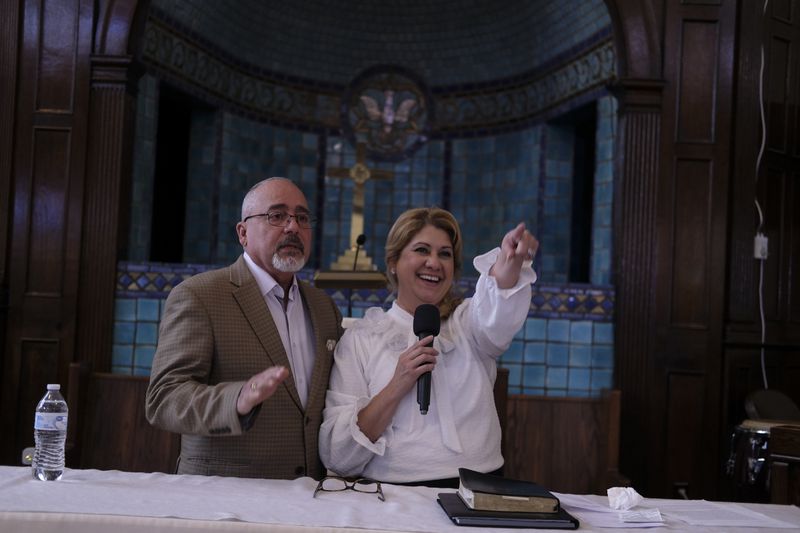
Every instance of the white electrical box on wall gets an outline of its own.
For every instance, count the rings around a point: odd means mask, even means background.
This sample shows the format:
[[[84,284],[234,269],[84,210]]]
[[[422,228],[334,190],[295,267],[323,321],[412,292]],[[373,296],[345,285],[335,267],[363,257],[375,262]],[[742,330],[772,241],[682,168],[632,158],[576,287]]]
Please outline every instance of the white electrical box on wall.
[[[763,260],[768,258],[768,238],[762,233],[757,233],[754,239],[754,258]]]

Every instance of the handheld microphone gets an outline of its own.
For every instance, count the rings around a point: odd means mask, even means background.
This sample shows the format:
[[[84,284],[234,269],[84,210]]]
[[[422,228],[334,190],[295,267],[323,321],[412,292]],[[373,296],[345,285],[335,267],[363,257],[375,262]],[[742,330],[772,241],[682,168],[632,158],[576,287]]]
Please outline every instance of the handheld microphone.
[[[359,234],[356,240],[356,246],[354,262],[352,271],[355,272],[357,269],[357,262],[358,256],[361,246],[363,246],[366,240],[366,236],[363,234]],[[353,289],[349,289],[348,296],[348,317],[352,317],[352,295]]]
[[[431,335],[438,336],[440,329],[440,314],[437,306],[430,304],[422,304],[416,308],[414,315],[413,328],[414,333],[420,339]],[[420,407],[420,413],[424,415],[427,414],[430,401],[431,381],[431,372],[426,372],[418,378],[417,385],[417,401]],[[433,346],[431,341],[427,346]]]

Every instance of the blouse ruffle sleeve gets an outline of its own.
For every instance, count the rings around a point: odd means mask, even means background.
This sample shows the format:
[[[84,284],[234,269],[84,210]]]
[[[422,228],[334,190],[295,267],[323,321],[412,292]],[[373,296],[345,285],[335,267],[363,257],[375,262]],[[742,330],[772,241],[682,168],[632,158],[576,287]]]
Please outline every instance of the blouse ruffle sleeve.
[[[368,355],[365,345],[370,344],[367,338],[371,332],[380,332],[380,321],[375,319],[377,315],[370,309],[365,317],[353,326],[347,329],[337,345],[334,357],[335,361],[330,376],[330,380],[319,438],[319,451],[323,464],[329,469],[343,476],[354,476],[362,473],[367,463],[376,455],[383,455],[393,436],[393,431],[390,425],[374,444],[360,429],[357,424],[359,412],[371,401],[365,365]],[[380,309],[375,309],[378,313],[383,314]]]
[[[468,330],[481,351],[495,357],[501,355],[509,346],[513,338],[523,325],[527,317],[532,293],[531,286],[538,278],[532,267],[531,261],[524,261],[516,284],[512,287],[504,289],[499,288],[495,278],[488,273],[501,251],[498,247],[486,253],[476,257],[473,261],[474,266],[480,275],[471,304],[468,308],[470,326]]]

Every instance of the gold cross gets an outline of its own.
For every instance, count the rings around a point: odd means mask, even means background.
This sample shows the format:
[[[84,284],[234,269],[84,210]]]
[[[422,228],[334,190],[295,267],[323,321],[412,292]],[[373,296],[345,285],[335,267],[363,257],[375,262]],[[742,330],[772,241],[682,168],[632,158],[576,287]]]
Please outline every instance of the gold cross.
[[[364,188],[366,182],[371,179],[390,179],[394,177],[394,172],[390,171],[371,169],[366,166],[366,143],[358,142],[356,146],[356,162],[351,168],[330,168],[327,172],[327,176],[339,178],[351,178],[354,183],[353,204],[351,216],[350,241],[351,247],[341,255],[331,267],[334,270],[352,270],[357,239],[364,231],[364,215],[365,201]],[[359,255],[358,270],[372,270],[372,261],[364,251],[363,258]]]

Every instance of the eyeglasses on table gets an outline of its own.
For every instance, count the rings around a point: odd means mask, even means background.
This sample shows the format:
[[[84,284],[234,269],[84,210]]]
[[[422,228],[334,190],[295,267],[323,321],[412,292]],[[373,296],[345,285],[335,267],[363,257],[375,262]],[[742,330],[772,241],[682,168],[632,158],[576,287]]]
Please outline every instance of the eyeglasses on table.
[[[385,499],[380,482],[366,478],[349,479],[337,476],[326,476],[320,480],[314,492],[313,498],[320,492],[338,492],[348,490],[352,490],[358,492],[372,494],[376,494],[381,501],[385,501]]]

